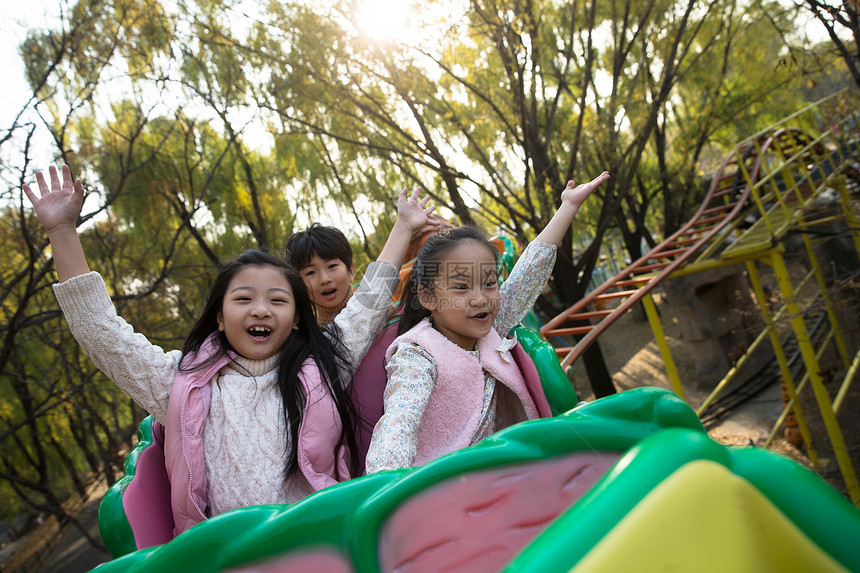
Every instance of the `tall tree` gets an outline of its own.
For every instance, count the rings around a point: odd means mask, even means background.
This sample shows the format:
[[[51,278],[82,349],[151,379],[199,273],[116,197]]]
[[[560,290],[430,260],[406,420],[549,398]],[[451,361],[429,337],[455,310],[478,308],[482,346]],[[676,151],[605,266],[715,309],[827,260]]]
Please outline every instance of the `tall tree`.
[[[839,2],[830,2],[819,0],[805,0],[801,3],[799,0],[796,4],[804,6],[810,11],[815,19],[822,24],[839,56],[844,62],[856,85],[860,88],[860,7],[856,1],[846,0]]]
[[[551,285],[565,307],[584,295],[599,257],[602,238],[616,225],[627,234],[630,253],[637,254],[646,219],[655,203],[652,195],[685,185],[682,172],[664,163],[661,180],[641,180],[639,168],[657,147],[665,160],[670,137],[667,110],[693,117],[698,102],[674,101],[681,79],[712,63],[701,55],[726,42],[726,22],[736,17],[734,2],[688,0],[684,2],[616,0],[608,3],[540,2],[529,0],[471,1],[463,21],[435,43],[414,45],[374,43],[330,14],[302,13],[302,31],[272,42],[292,48],[286,66],[272,74],[275,100],[262,104],[282,116],[285,124],[301,126],[322,139],[333,142],[345,158],[358,153],[388,161],[389,169],[428,187],[463,224],[475,223],[528,240],[550,218],[567,179],[583,179],[607,167],[614,177],[599,190],[599,197],[589,202],[577,224],[588,225],[590,238],[574,249],[573,234],[568,233],[560,249]],[[598,351],[585,356],[589,376],[600,395],[613,391]],[[289,94],[289,102],[303,101],[302,108],[279,103],[280,94]],[[420,7],[430,10],[439,2],[423,2]],[[560,310],[543,302],[547,314]],[[628,230],[627,220],[635,221],[639,229]],[[280,25],[277,30],[296,30]],[[700,151],[709,140],[698,143]]]

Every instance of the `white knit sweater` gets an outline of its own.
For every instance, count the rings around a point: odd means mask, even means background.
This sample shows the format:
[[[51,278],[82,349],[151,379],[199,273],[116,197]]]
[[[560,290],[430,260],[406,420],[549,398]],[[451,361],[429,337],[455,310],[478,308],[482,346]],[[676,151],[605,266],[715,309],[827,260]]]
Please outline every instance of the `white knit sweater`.
[[[283,480],[285,461],[291,452],[280,393],[276,385],[277,356],[261,361],[239,359],[222,369],[211,385],[212,398],[204,432],[204,456],[209,487],[209,515],[249,505],[296,502],[311,493],[311,487],[298,472],[288,483]],[[54,285],[54,291],[74,337],[100,370],[158,420],[165,422],[170,389],[181,358],[181,351],[166,351],[150,342],[117,314],[101,276],[92,272]],[[346,350],[353,369],[365,355],[374,337],[383,327],[388,314],[390,299],[399,281],[397,268],[384,263],[371,263],[346,309],[336,317],[329,334],[338,337]],[[341,377],[346,384],[350,375]]]

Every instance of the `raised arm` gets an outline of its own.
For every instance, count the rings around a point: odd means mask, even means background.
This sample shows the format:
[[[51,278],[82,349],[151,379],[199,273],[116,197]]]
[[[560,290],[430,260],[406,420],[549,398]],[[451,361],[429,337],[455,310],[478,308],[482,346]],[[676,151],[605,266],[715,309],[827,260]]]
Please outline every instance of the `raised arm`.
[[[410,197],[405,187],[398,198],[398,217],[385,245],[375,263],[369,265],[356,292],[349,300],[346,307],[334,317],[333,325],[338,331],[337,336],[349,354],[348,360],[353,370],[358,367],[378,333],[382,331],[389,314],[391,299],[399,283],[399,271],[413,235],[439,226],[443,221],[433,221],[429,216],[435,208],[426,206],[429,196],[419,200],[420,188],[416,188]]]
[[[35,173],[40,192],[38,197],[26,183],[21,187],[33,205],[38,218],[47,232],[51,245],[56,270],[60,282],[90,272],[76,228],[76,220],[81,211],[84,195],[81,179],[73,180],[68,165],[62,165],[63,180],[61,185],[57,168],[53,165],[49,167],[50,189],[42,171]]]
[[[601,184],[609,178],[609,173],[606,171],[588,183],[577,186],[574,180],[569,181],[561,196],[561,205],[545,228],[536,238],[540,241],[558,246],[572,223],[573,219],[579,208],[589,195]]]
[[[398,199],[398,214],[397,219],[382,250],[376,261],[390,264],[399,269],[407,252],[412,237],[420,231],[425,231],[429,228],[438,227],[442,222],[431,219],[429,215],[434,211],[436,207],[426,207],[430,197],[419,198],[421,189],[417,187],[410,196],[407,188],[403,188]]]
[[[577,186],[574,181],[569,181],[561,196],[562,204],[542,232],[527,247],[521,255],[509,276],[500,289],[501,303],[494,325],[497,332],[504,336],[516,325],[521,322],[533,305],[543,289],[552,271],[556,258],[556,250],[564,234],[569,228],[576,213],[581,205],[592,192],[609,177],[609,172],[604,172],[589,183]]]
[[[86,354],[91,358],[98,368],[142,407],[163,423],[165,421],[169,392],[182,354],[178,351],[167,352],[152,343],[118,315],[102,279],[98,274],[90,272],[78,235],[75,224],[82,207],[84,195],[81,181],[72,179],[69,167],[64,165],[62,169],[62,185],[57,167],[51,166],[48,170],[50,185],[42,172],[35,173],[40,193],[35,193],[28,184],[21,187],[32,203],[39,219],[49,235],[59,284],[52,285],[70,330]]]

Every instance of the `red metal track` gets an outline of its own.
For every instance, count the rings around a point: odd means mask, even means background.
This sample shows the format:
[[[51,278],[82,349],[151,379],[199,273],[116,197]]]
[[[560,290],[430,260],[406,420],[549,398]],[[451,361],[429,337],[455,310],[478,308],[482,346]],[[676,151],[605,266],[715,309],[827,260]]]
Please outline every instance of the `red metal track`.
[[[750,183],[757,181],[764,160],[769,153],[777,152],[782,158],[792,156],[803,141],[810,141],[796,129],[781,129],[763,135],[742,147],[742,153],[735,149],[724,159],[699,210],[683,227],[622,271],[593,290],[579,301],[549,321],[541,329],[542,335],[555,343],[555,337],[584,335],[575,345],[556,347],[557,354],[563,358],[561,364],[564,369],[581,356],[594,340],[664,279],[683,265],[714,240],[723,240],[727,236],[719,234],[733,221],[745,214],[751,190]],[[621,298],[621,303],[611,310],[589,310],[590,306],[598,302]]]

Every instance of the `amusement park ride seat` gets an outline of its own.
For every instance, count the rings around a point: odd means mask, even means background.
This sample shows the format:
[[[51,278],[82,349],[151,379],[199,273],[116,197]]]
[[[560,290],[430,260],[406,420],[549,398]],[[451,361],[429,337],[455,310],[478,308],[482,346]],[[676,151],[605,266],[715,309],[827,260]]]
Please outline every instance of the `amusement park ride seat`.
[[[98,520],[100,534],[105,545],[114,557],[139,549],[165,543],[173,538],[174,523],[170,503],[170,486],[165,465],[164,450],[164,427],[150,415],[142,420],[137,431],[137,444],[124,461],[124,476],[110,487],[100,503]]]

